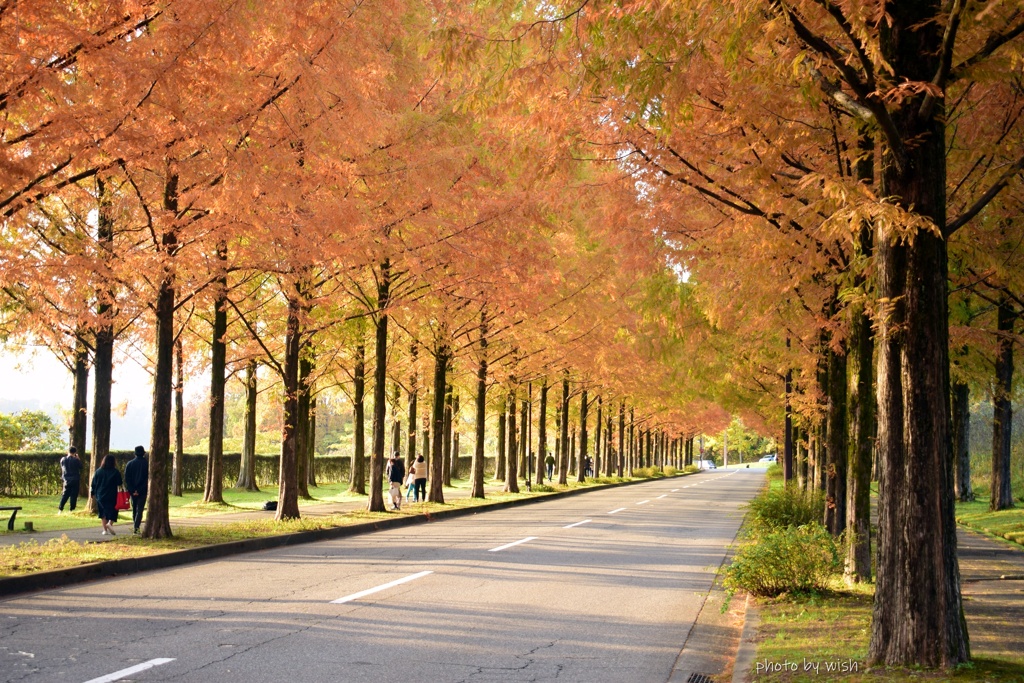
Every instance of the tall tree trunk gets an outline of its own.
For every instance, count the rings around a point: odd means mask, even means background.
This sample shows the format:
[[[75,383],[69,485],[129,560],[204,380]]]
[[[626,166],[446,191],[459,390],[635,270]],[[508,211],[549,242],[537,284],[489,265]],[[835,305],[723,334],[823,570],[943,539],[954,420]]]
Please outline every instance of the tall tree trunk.
[[[484,485],[485,443],[486,398],[488,369],[487,346],[487,318],[484,311],[481,315],[480,336],[480,354],[477,374],[476,411],[476,438],[470,478],[471,497],[478,498],[485,498]]]
[[[389,317],[387,310],[390,303],[391,266],[389,260],[385,259],[381,264],[377,280],[377,301],[378,309],[376,327],[373,421],[372,449],[370,467],[370,493],[367,509],[372,512],[386,512],[383,493],[385,438],[388,321]]]
[[[356,347],[355,365],[353,375],[353,452],[351,466],[349,492],[365,496],[365,410],[364,402],[365,388],[365,348],[362,343]]]
[[[246,366],[244,381],[246,400],[244,418],[245,429],[240,459],[239,475],[235,485],[237,489],[255,492],[259,491],[256,481],[255,469],[256,433],[257,423],[256,419],[257,397],[257,365],[255,360],[250,360]]]
[[[785,377],[785,403],[784,436],[783,475],[784,482],[788,485],[794,478],[794,456],[793,423],[792,416],[791,397],[793,389],[792,380],[792,370],[787,369]],[[790,341],[787,336],[786,343],[787,349],[790,345]]]
[[[432,415],[427,411],[422,417],[422,452],[425,462],[427,463],[428,471],[433,471],[430,469],[431,457],[431,430],[430,430]],[[424,391],[424,402],[430,407],[431,396],[429,392]]]
[[[311,498],[308,488],[308,458],[310,439],[310,424],[311,398],[310,376],[314,366],[303,343],[300,348],[298,384],[296,432],[296,480],[298,496],[307,500]]]
[[[546,376],[542,382],[539,400],[538,431],[538,446],[536,462],[536,484],[543,484],[546,471],[547,445],[547,403],[549,388]]]
[[[995,511],[1013,507],[1011,484],[1012,389],[1013,371],[1013,342],[1012,335],[1016,316],[1006,294],[1001,292],[997,309],[997,346],[995,362],[995,376],[993,398],[992,478],[990,502],[990,510]]]
[[[174,496],[182,496],[182,485],[184,462],[184,412],[183,389],[184,380],[183,357],[183,343],[180,336],[175,340],[174,351],[174,367],[175,379],[172,386],[174,397],[174,449],[172,465],[172,474],[171,491]]]
[[[626,476],[631,477],[633,476],[633,466],[635,455],[635,436],[634,409],[631,405],[629,413],[629,456],[626,463],[627,467]]]
[[[460,397],[458,393],[454,393],[453,400],[452,423],[452,453],[451,476],[457,479],[461,478],[460,461],[461,453],[460,404]]]
[[[203,501],[210,503],[224,503],[223,494],[223,448],[225,413],[226,338],[227,328],[227,281],[225,276],[217,280],[217,295],[215,299],[211,348],[211,382],[209,412],[209,447],[207,461],[207,468]],[[218,246],[218,259],[222,268],[227,260],[226,244]]]
[[[113,345],[114,337],[113,328],[110,323],[104,322],[97,328],[95,337],[93,414],[90,476],[89,481],[110,451],[112,374],[113,368]],[[110,306],[102,303],[98,308],[98,315],[104,316],[109,315]],[[95,512],[96,508],[95,500],[90,496],[88,503],[89,510]]]
[[[169,519],[168,485],[172,391],[172,372],[174,341],[174,321],[175,295],[173,274],[165,273],[160,284],[156,306],[156,369],[154,380],[152,418],[152,430],[150,444],[149,483],[145,523],[141,534],[146,538],[167,538],[172,535]]]
[[[870,494],[871,469],[875,429],[875,397],[873,389],[873,355],[874,345],[870,319],[861,306],[855,306],[852,312],[853,323],[854,379],[853,392],[850,398],[851,416],[850,424],[855,432],[849,448],[849,461],[846,528],[852,533],[852,538],[848,539],[845,573],[848,582],[871,581]]]
[[[652,452],[652,434],[649,428],[644,431],[645,446],[644,463],[644,467],[648,468],[653,467]],[[726,451],[723,451],[724,454]]]
[[[603,471],[603,475],[608,477],[612,476],[615,455],[613,429],[613,405],[610,403],[606,411],[605,422],[603,451],[604,449]]]
[[[446,487],[451,487],[452,440],[453,433],[452,429],[453,413],[453,388],[449,383],[445,389],[445,403],[443,433],[443,460],[442,473],[443,485]]]
[[[307,487],[316,487],[315,453],[316,431],[317,403],[317,397],[313,392],[312,386],[310,388],[309,407],[308,432],[306,442],[306,450],[307,454],[306,461],[306,481]]]
[[[597,410],[595,426],[594,451],[594,475],[599,477],[602,469],[602,455],[601,450],[603,443],[602,437],[603,435],[603,409],[602,396],[597,396]]]
[[[576,476],[577,471],[577,464],[578,456],[576,446],[578,442],[577,438],[578,428],[574,423],[571,427],[569,439],[569,443],[567,451],[570,469],[569,474],[572,476]]]
[[[809,437],[806,429],[801,427],[797,429],[797,460],[798,464],[797,469],[798,485],[801,489],[806,491],[809,486],[809,446],[808,441]]]
[[[283,373],[284,405],[284,414],[279,476],[279,496],[276,520],[299,518],[300,514],[298,504],[299,491],[298,480],[298,460],[300,451],[299,436],[300,422],[299,413],[301,337],[300,318],[300,302],[297,294],[289,293]]]
[[[561,471],[562,450],[561,431],[561,422],[562,418],[561,405],[560,401],[556,403],[555,426],[555,451],[554,455],[555,459],[555,471]],[[553,482],[555,480],[553,475],[552,480]]]
[[[172,378],[174,346],[175,277],[171,261],[177,252],[178,242],[176,231],[172,226],[162,234],[160,247],[164,260],[155,307],[156,328],[155,332],[156,362],[153,392],[148,494],[146,516],[142,532],[144,538],[169,538],[172,534],[169,517],[170,436],[172,397]],[[168,172],[164,190],[164,209],[175,217],[178,212],[178,178],[176,174]]]
[[[826,495],[825,526],[833,535],[838,536],[845,530],[846,512],[848,444],[847,403],[847,358],[844,351],[837,352],[830,348],[828,352],[828,384],[829,388],[827,412],[827,436]]]
[[[98,321],[95,329],[94,348],[94,385],[91,458],[89,473],[89,482],[109,452],[111,425],[111,403],[114,332],[112,319],[115,314],[115,296],[110,288],[100,288],[96,293],[97,300],[96,313]],[[96,175],[97,195],[99,199],[96,236],[98,253],[107,259],[113,254],[114,226],[110,208],[110,196],[100,175]],[[88,502],[88,510],[94,514],[97,510],[96,500],[90,495]]]
[[[620,402],[619,407],[618,438],[618,443],[617,466],[616,473],[619,478],[623,476],[624,465],[623,461],[625,453],[625,406],[624,402]]]
[[[407,446],[407,469],[413,465],[416,460],[417,452],[417,410],[418,388],[418,376],[415,368],[418,352],[417,344],[413,343],[410,350],[411,361],[413,369],[409,382],[408,397],[408,423]]]
[[[570,399],[569,394],[569,384],[568,377],[564,376],[562,383],[562,395],[560,411],[560,428],[561,456],[558,463],[559,467],[559,474],[558,485],[567,486],[568,476],[568,462],[571,456],[571,452],[568,448],[569,438],[568,434],[569,406]]]
[[[868,659],[872,664],[938,666],[950,667],[970,659],[967,630],[963,612],[956,549],[949,402],[948,323],[947,292],[948,266],[945,238],[922,228],[909,239],[886,225],[877,228],[875,269],[879,297],[895,304],[878,323],[878,452],[879,468],[877,579]],[[909,97],[894,113],[894,125],[903,140],[912,141],[896,164],[892,150],[886,148],[881,193],[905,209],[930,219],[941,228],[946,225],[945,114],[941,97],[931,118],[918,118],[918,97]],[[891,19],[881,26],[883,55],[896,72],[918,82],[930,82],[935,72],[944,28],[933,21],[934,3],[903,3],[888,6]]]
[[[973,501],[975,497],[973,491],[971,479],[971,470],[969,446],[970,438],[970,420],[969,387],[966,382],[959,381],[953,385],[952,396],[952,445],[955,462],[955,494],[957,499],[962,502]]]
[[[397,381],[392,383],[391,410],[392,417],[390,438],[391,442],[391,454],[397,458],[401,458],[401,438],[402,432],[399,411],[400,394],[401,390]]]
[[[588,432],[587,428],[588,414],[589,407],[587,389],[583,389],[582,393],[580,413],[580,440],[579,449],[577,457],[577,481],[581,483],[585,482],[586,478],[585,466],[584,462],[587,454],[588,440]]]
[[[528,451],[529,441],[529,426],[530,410],[529,401],[524,397],[520,402],[520,439],[519,443],[520,461],[520,474],[526,483],[530,484],[530,472],[529,472],[531,461]]]
[[[511,493],[519,493],[518,476],[518,450],[516,408],[516,393],[514,388],[509,392],[507,404],[509,408],[507,421],[508,439],[508,450],[506,480],[504,491]]]
[[[507,430],[507,398],[503,395],[500,400],[498,416],[497,433],[497,449],[496,466],[494,478],[502,482],[505,478],[506,462]]]
[[[428,502],[444,503],[443,488],[443,481],[445,401],[447,382],[447,373],[450,356],[450,349],[447,344],[441,344],[435,351],[435,366],[433,391],[432,437]]]
[[[87,410],[89,369],[88,356],[88,348],[83,339],[84,331],[77,331],[73,375],[73,400],[69,439],[70,446],[74,447],[83,461],[86,456],[87,430]],[[87,499],[89,492],[89,484],[91,477],[80,477],[79,495]]]

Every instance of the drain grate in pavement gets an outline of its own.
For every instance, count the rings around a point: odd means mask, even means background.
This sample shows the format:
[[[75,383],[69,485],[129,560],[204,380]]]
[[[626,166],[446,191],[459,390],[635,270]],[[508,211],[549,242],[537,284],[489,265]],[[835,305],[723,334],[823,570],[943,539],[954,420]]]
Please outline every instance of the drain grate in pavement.
[[[687,683],[713,683],[713,679],[707,674],[696,672],[692,672],[687,681]]]

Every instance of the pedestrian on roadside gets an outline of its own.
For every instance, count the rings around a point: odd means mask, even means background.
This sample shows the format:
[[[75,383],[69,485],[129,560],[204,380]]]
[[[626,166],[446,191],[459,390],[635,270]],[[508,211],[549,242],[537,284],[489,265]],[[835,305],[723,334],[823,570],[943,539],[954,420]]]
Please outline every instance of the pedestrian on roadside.
[[[415,475],[415,502],[426,501],[427,464],[421,454],[417,458],[413,468]]]
[[[392,510],[399,510],[402,502],[401,486],[405,478],[405,469],[404,462],[399,458],[393,454],[391,458],[388,470],[388,478],[390,485],[390,495],[392,499]]]
[[[547,476],[548,480],[553,479],[553,469],[556,461],[553,455],[549,453],[546,457],[545,461],[547,472]]]
[[[102,524],[102,535],[116,535],[112,525],[118,520],[118,513],[116,507],[118,489],[123,486],[123,479],[116,467],[114,455],[107,455],[104,459],[100,468],[96,470],[91,483],[91,495],[96,500],[98,511]]]
[[[148,462],[145,457],[146,453],[144,447],[140,445],[135,448],[135,457],[127,463],[124,474],[125,488],[130,493],[132,508],[132,514],[135,534],[139,533],[148,492]]]
[[[410,502],[413,498],[415,493],[415,460],[409,467],[409,469],[405,482],[406,488],[406,493],[405,498],[406,502]]]
[[[62,513],[66,503],[70,502],[70,511],[74,512],[76,508],[80,485],[81,473],[83,465],[75,447],[70,447],[66,456],[60,460],[63,484],[63,492],[59,505],[58,514]]]

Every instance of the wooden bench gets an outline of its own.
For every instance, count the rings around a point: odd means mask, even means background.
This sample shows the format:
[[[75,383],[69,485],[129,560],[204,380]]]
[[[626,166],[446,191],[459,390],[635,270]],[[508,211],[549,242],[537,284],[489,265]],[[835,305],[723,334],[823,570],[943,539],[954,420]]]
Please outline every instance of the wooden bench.
[[[10,519],[9,520],[7,526],[8,531],[13,531],[14,527],[15,519],[18,511],[23,508],[20,506],[0,506],[0,511],[11,511]]]

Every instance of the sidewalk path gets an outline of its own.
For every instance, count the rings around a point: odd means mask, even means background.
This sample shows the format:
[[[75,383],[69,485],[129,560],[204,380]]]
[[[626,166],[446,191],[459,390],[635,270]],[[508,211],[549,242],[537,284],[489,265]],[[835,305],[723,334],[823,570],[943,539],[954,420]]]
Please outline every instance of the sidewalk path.
[[[42,544],[52,539],[58,539],[64,536],[79,543],[99,543],[113,540],[122,535],[132,536],[131,512],[119,513],[119,522],[114,526],[118,536],[101,535],[98,519],[95,526],[43,532],[16,532],[0,533],[0,548],[32,541]],[[276,513],[271,511],[253,510],[241,510],[237,512],[215,513],[186,517],[174,517],[172,509],[171,528],[209,526],[254,520],[272,520]],[[303,518],[324,516],[365,510],[367,504],[365,499],[334,502],[310,501],[299,500],[300,512]],[[469,497],[470,492],[468,488],[446,488],[443,493],[446,501]],[[502,492],[503,484],[485,486],[485,494],[489,496]],[[416,509],[417,503],[403,503],[403,509]]]
[[[1024,551],[960,528],[958,532],[958,549],[964,605],[970,639],[971,652],[973,657],[1002,656],[1020,656],[1024,649],[1024,631],[1020,627],[1024,622]]]

